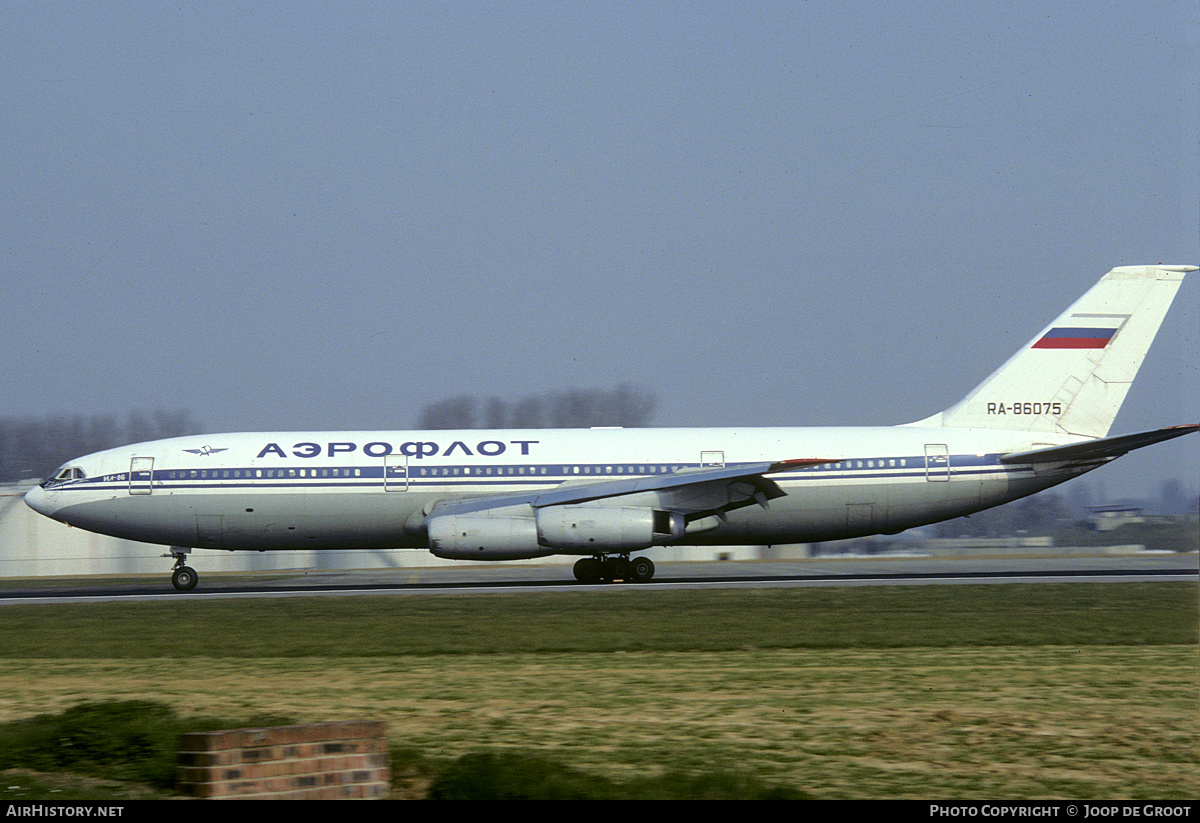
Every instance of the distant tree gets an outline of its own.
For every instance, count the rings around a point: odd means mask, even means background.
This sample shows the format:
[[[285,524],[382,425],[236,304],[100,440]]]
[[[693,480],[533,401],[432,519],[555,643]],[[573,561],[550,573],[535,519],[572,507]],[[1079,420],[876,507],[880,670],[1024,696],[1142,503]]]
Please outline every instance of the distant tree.
[[[203,429],[185,409],[180,411],[129,412],[123,425],[112,415],[54,417],[39,421],[33,418],[0,418],[0,482],[43,477],[67,460],[87,454],[132,443],[198,433]]]
[[[417,423],[418,429],[525,428],[577,428],[599,426],[643,427],[650,423],[656,404],[653,394],[645,390],[628,384],[622,384],[613,389],[577,389],[526,396],[512,403],[493,396],[485,400],[465,395],[434,402],[425,407]]]
[[[1171,478],[1161,482],[1158,507],[1161,513],[1175,515],[1196,514],[1196,507],[1192,506],[1182,480],[1178,478]]]
[[[1034,534],[1047,534],[1059,526],[1071,520],[1070,512],[1061,495],[1057,492],[1042,492],[1013,503],[1014,513],[1012,525],[1016,531]]]
[[[966,537],[989,538],[1014,536],[1020,534],[1044,535],[1075,518],[1063,497],[1058,492],[1043,492],[1003,505],[936,524],[934,531],[937,537]]]
[[[614,390],[574,390],[554,395],[549,398],[552,410],[551,428],[573,428],[595,426],[612,426],[641,427],[649,424],[656,402],[649,392],[623,383]]]
[[[484,428],[497,429],[511,427],[509,407],[506,402],[493,396],[486,403],[483,424]]]
[[[463,395],[426,405],[417,424],[418,429],[424,430],[437,429],[464,429],[477,428],[476,419],[477,399],[471,396]]]
[[[538,428],[546,428],[547,424],[543,416],[545,412],[542,401],[536,395],[520,399],[512,408],[511,419],[511,427],[519,429]]]

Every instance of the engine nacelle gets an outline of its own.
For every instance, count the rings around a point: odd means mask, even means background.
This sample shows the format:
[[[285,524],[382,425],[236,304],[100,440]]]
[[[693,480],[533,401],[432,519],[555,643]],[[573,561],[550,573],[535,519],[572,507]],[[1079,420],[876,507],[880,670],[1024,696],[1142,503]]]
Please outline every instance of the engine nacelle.
[[[588,553],[602,551],[627,551],[645,548],[677,539],[683,535],[686,527],[684,516],[680,513],[638,508],[581,505],[577,506],[555,506],[539,509],[536,513],[536,526],[541,545],[574,553]]]
[[[447,559],[488,560],[513,560],[547,556],[554,553],[539,546],[537,527],[532,518],[479,514],[464,515],[445,515],[431,518],[428,522],[428,535],[430,550],[436,556]]]
[[[430,518],[427,523],[430,550],[436,556],[448,559],[509,560],[541,557],[560,552],[572,554],[589,554],[603,552],[627,552],[673,541],[683,536],[686,530],[685,517],[680,513],[641,508],[588,505],[553,506],[537,510],[533,518],[496,513],[478,512],[461,515],[443,515]]]

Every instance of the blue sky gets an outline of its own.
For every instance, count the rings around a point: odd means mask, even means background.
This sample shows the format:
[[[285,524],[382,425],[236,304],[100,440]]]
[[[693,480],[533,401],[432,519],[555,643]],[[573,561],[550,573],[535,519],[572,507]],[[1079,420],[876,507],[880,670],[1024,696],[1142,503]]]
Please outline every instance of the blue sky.
[[[530,393],[637,383],[657,395],[659,426],[891,424],[921,418],[958,400],[1113,265],[1200,262],[1200,15],[1193,2],[1069,3],[492,3],[5,3],[0,6],[3,303],[13,345],[1,368],[0,416],[45,416],[187,408],[209,430],[411,427],[425,403],[463,393],[515,399]],[[1113,433],[1195,421],[1200,387],[1200,274],[1187,281]],[[1200,445],[1163,444],[1104,470],[1114,487],[1155,490],[1164,476],[1183,476],[1195,489]]]

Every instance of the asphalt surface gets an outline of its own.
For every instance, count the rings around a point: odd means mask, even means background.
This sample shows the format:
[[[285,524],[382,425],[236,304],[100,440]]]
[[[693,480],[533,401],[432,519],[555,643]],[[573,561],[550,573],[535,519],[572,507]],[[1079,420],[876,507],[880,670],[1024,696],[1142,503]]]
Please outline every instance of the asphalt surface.
[[[869,557],[829,557],[782,561],[659,562],[654,580],[644,584],[622,583],[583,585],[574,580],[570,564],[461,564],[446,566],[359,570],[296,570],[253,573],[204,573],[201,554],[193,559],[201,580],[193,592],[180,593],[171,588],[169,575],[77,578],[36,578],[0,581],[0,605],[37,602],[90,602],[136,600],[342,595],[384,595],[405,596],[496,592],[568,590],[601,592],[635,587],[652,590],[706,587],[741,587],[996,584],[1028,582],[1065,582],[1198,581],[1198,554],[1140,552],[1126,555],[1036,556],[1010,554],[981,557],[884,556]]]

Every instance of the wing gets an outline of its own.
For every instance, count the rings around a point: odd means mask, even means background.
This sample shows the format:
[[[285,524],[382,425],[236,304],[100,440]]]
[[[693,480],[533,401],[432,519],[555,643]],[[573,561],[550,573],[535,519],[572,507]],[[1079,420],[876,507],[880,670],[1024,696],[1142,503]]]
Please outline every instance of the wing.
[[[725,513],[744,506],[756,504],[767,508],[768,501],[786,494],[768,475],[835,462],[830,459],[795,459],[785,461],[742,464],[732,466],[683,470],[671,474],[583,483],[566,483],[547,491],[438,501],[427,514],[431,516],[468,514],[527,505],[535,510],[554,506],[577,505],[653,494],[656,506],[682,513],[689,521],[711,515],[723,517]]]
[[[786,494],[768,475],[836,461],[817,458],[682,470],[671,474],[603,481],[563,484],[550,490],[482,497],[439,500],[408,518],[403,527],[410,533],[427,535],[431,552],[442,558],[486,560],[531,558],[556,553],[586,554],[625,553],[718,528],[731,510],[756,504],[767,508],[770,500]]]
[[[1100,438],[1083,442],[1005,455],[1000,458],[1001,462],[1011,464],[1028,464],[1048,462],[1092,462],[1112,460],[1129,452],[1149,445],[1193,433],[1200,429],[1200,424],[1184,425],[1120,436]]]

